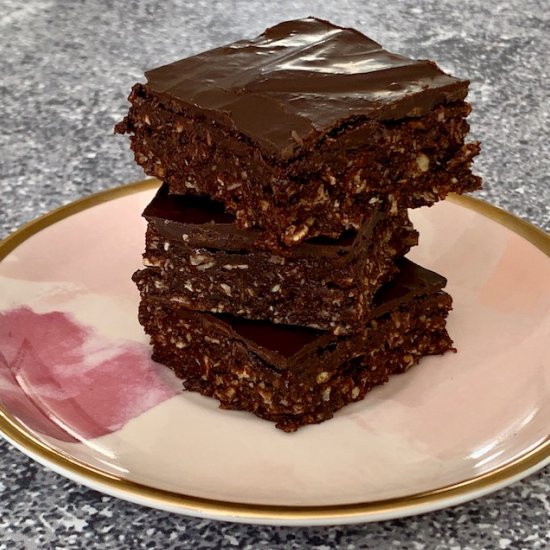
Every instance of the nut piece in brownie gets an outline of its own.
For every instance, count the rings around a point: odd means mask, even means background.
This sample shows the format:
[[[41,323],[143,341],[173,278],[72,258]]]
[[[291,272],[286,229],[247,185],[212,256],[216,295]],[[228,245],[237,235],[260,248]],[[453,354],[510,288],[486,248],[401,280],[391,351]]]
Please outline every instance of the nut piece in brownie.
[[[479,188],[481,180],[470,171],[472,159],[479,151],[479,143],[465,143],[470,107],[465,101],[469,82],[447,75],[432,61],[410,59],[384,50],[380,45],[357,31],[313,18],[280,23],[254,39],[236,42],[146,72],[147,84],[135,84],[129,98],[131,105],[128,115],[114,128],[117,133],[129,133],[136,161],[147,173],[167,182],[172,193],[196,192],[220,200],[235,214],[240,228],[262,227],[266,244],[275,250],[282,245],[289,246],[318,235],[337,237],[344,231],[361,227],[374,204],[394,214],[404,207],[428,206],[453,191],[460,193]]]
[[[443,353],[453,348],[445,327],[445,319],[451,307],[451,297],[441,290],[446,281],[443,277],[405,260],[397,277],[381,289],[376,297],[376,308],[360,333],[349,336],[337,336],[331,333],[300,327],[273,324],[265,321],[251,321],[229,315],[204,313],[188,310],[166,299],[146,295],[141,298],[139,320],[151,338],[154,359],[168,366],[182,379],[185,388],[219,400],[222,408],[250,411],[262,418],[276,422],[277,427],[286,431],[294,431],[302,425],[321,422],[332,417],[334,412],[351,402],[361,400],[374,386],[387,382],[389,375],[404,372],[426,355]]]
[[[372,299],[377,289],[396,272],[395,261],[417,243],[418,236],[404,211],[395,216],[375,213],[358,231],[345,233],[340,239],[315,238],[288,249],[285,257],[255,248],[258,231],[237,229],[233,216],[225,213],[222,204],[203,197],[168,194],[165,183],[143,213],[148,222],[144,263],[148,267],[135,273],[133,278],[143,296],[165,297],[171,302],[192,310],[227,313],[252,319],[264,319],[272,322],[331,330],[337,334],[360,329],[372,306]]]

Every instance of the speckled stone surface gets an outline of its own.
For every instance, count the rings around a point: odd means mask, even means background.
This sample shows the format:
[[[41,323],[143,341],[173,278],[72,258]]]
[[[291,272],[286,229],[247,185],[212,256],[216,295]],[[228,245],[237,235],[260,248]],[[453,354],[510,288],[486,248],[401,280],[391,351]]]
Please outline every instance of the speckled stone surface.
[[[142,77],[143,69],[259,32],[278,21],[312,14],[360,29],[390,49],[418,58],[433,58],[446,70],[471,79],[472,133],[485,147],[476,167],[486,181],[480,196],[550,231],[550,151],[548,135],[550,124],[550,24],[547,2],[532,0],[489,2],[439,0],[435,1],[341,0],[337,2],[186,1],[90,1],[82,2],[1,0],[0,5],[0,191],[0,233],[2,237],[38,215],[91,192],[143,178],[141,171],[133,164],[126,140],[112,135],[112,125],[127,111],[126,97],[132,83]],[[185,518],[125,503],[70,482],[40,466],[0,440],[0,549],[146,548],[179,549],[223,548],[316,549],[514,549],[550,547],[550,468],[497,493],[462,506],[417,517],[375,524],[324,528],[285,528],[238,525]]]

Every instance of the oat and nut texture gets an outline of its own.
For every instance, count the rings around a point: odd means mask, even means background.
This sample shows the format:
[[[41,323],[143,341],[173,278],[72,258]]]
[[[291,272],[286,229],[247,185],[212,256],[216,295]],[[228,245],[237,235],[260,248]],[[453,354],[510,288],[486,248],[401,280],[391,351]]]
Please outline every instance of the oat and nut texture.
[[[234,323],[207,313],[191,311],[174,305],[169,299],[145,296],[140,303],[140,322],[151,337],[154,359],[171,368],[184,382],[185,388],[218,399],[222,408],[249,411],[263,419],[275,422],[278,428],[290,433],[305,425],[318,423],[332,418],[334,413],[349,403],[363,399],[372,388],[413,367],[423,356],[442,354],[453,347],[445,327],[446,317],[452,305],[451,296],[441,291],[410,300],[369,321],[361,332],[347,337],[300,328],[292,327],[271,324],[263,325],[233,317]],[[250,335],[266,334],[262,341],[279,341],[275,352],[257,345]],[[285,341],[289,338],[299,342],[296,350]],[[242,333],[243,323],[248,332]]]
[[[365,317],[370,311],[374,294],[381,285],[392,277],[396,270],[393,260],[406,254],[418,241],[418,232],[414,230],[405,210],[396,216],[380,215],[372,216],[357,233],[353,232],[336,241],[327,238],[315,243],[302,243],[287,250],[285,257],[255,247],[257,231],[235,229],[234,223],[192,224],[181,213],[182,208],[207,217],[214,203],[204,198],[169,195],[164,184],[144,213],[148,223],[144,258],[145,268],[135,273],[133,277],[143,297],[162,295],[168,296],[172,302],[194,310],[231,314],[248,318],[323,329],[342,334],[360,328]],[[311,309],[312,300],[318,305]]]

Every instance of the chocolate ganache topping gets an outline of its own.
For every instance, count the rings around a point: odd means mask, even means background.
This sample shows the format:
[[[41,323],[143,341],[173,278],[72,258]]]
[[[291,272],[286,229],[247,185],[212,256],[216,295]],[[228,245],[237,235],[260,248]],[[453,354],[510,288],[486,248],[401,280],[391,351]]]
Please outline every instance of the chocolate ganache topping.
[[[377,43],[355,30],[341,27],[316,18],[283,22],[269,29],[253,40],[243,40],[190,57],[146,72],[147,86],[168,109],[208,111],[209,115],[258,143],[269,153],[289,158],[303,147],[345,124],[368,119],[387,121],[424,115],[439,104],[462,100],[466,97],[469,82],[447,75],[432,61],[411,59],[386,51]]]
[[[338,339],[334,334],[306,327],[299,327],[272,323],[268,321],[255,321],[223,314],[215,316],[220,320],[230,325],[235,332],[254,346],[262,347],[268,350],[275,351],[285,357],[291,357],[302,351],[307,346],[321,346]],[[418,265],[403,257],[398,263],[400,270],[394,279],[382,287],[374,298],[376,306],[369,316],[368,320],[374,319],[386,314],[417,298],[435,293],[441,290],[446,286],[447,280],[442,276]],[[276,360],[270,356],[271,361]]]

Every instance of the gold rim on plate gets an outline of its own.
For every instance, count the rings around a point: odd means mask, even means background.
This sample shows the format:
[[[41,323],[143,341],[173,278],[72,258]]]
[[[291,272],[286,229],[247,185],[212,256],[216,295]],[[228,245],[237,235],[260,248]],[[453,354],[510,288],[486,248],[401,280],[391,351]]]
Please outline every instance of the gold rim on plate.
[[[458,504],[476,496],[481,496],[533,472],[550,459],[550,434],[535,448],[530,450],[516,459],[481,475],[454,484],[420,493],[390,499],[341,505],[303,506],[262,505],[228,502],[190,496],[151,487],[118,477],[88,465],[50,447],[31,433],[0,405],[0,434],[5,435],[6,439],[41,463],[59,472],[64,472],[74,479],[115,496],[154,507],[194,515],[244,522],[300,524],[317,523],[349,523],[383,517],[401,517],[419,512],[438,509],[450,504]],[[23,226],[0,243],[0,261],[27,239],[52,224],[96,205],[128,195],[157,187],[161,183],[153,178],[96,193],[56,209]],[[550,235],[521,219],[499,208],[473,197],[452,195],[447,198],[452,202],[475,211],[503,225],[529,242],[550,257]]]

